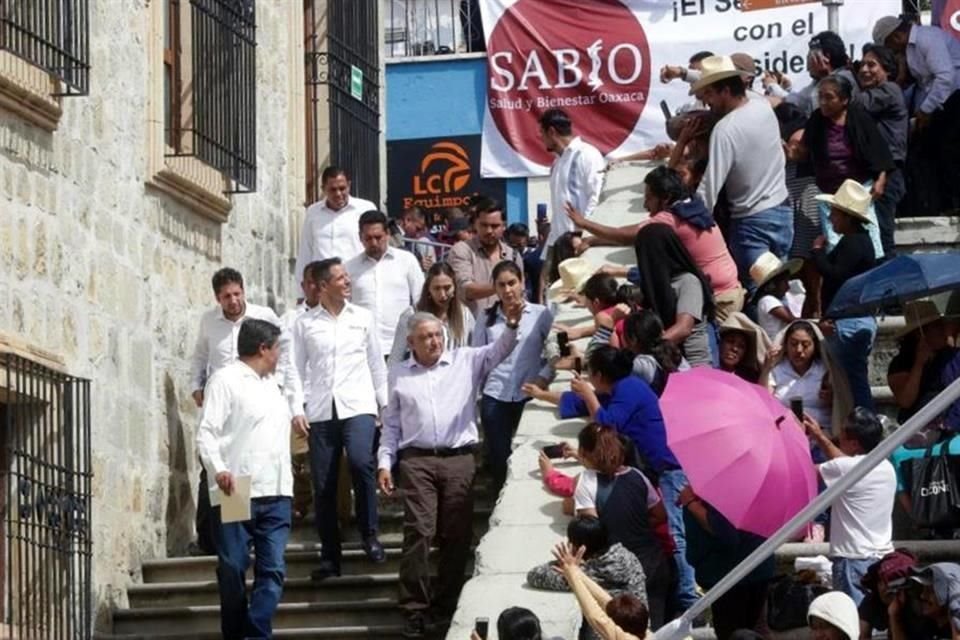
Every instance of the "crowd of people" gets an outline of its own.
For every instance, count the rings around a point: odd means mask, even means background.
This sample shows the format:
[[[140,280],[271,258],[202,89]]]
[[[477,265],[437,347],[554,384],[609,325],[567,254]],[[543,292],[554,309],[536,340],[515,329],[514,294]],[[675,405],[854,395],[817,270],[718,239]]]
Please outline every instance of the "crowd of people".
[[[268,637],[284,583],[283,551],[292,526],[312,512],[322,548],[313,580],[341,576],[342,545],[337,496],[352,491],[358,536],[370,563],[387,560],[379,536],[377,492],[400,497],[405,511],[399,599],[406,637],[420,637],[451,619],[472,544],[473,489],[479,458],[495,492],[507,482],[514,435],[530,399],[556,404],[560,418],[584,417],[576,448],[560,445],[558,456],[578,460],[583,472],[566,476],[545,453],[539,462],[546,486],[563,499],[571,520],[552,562],[529,571],[531,587],[574,592],[585,616],[580,638],[640,638],[684,612],[764,540],[740,529],[695,493],[669,445],[660,401],[672,373],[709,366],[762,386],[797,415],[822,487],[836,483],[883,439],[867,368],[878,325],[873,317],[832,317],[831,304],[844,283],[895,254],[894,219],[898,207],[958,208],[957,137],[960,126],[960,43],[943,32],[898,18],[883,18],[859,61],[851,62],[838,35],[825,31],[810,41],[808,87],[757,71],[750,56],[697,54],[687,67],[664,67],[662,80],[685,79],[695,100],[667,123],[673,143],[636,155],[666,161],[642,180],[648,220],[619,228],[594,220],[608,166],[597,149],[576,134],[569,114],[556,108],[541,114],[540,132],[545,148],[556,156],[550,178],[550,220],[538,214],[535,235],[522,223],[507,227],[504,205],[480,194],[436,225],[417,207],[390,219],[372,203],[351,195],[348,172],[331,166],[322,174],[323,199],[307,209],[295,268],[303,298],[283,316],[245,301],[242,274],[224,267],[211,280],[217,306],[202,316],[192,367],[191,393],[202,414],[196,442],[202,467],[197,529],[199,551],[217,555],[224,638]],[[829,541],[833,591],[810,604],[809,623],[815,638],[859,638],[862,630],[890,628],[892,638],[960,637],[960,566],[919,567],[893,548],[892,514],[896,500],[912,515],[929,512],[916,494],[912,461],[960,446],[950,436],[960,425],[960,405],[954,405],[926,430],[923,448],[906,449],[859,481],[805,531],[807,541]],[[937,300],[922,300],[904,309],[908,324],[888,378],[904,420],[960,374],[957,326]],[[709,614],[718,638],[769,637],[765,613],[775,566],[771,557],[713,605]],[[500,638],[540,638],[535,614],[514,608],[500,616]],[[599,245],[633,246],[635,265],[594,268],[580,253]],[[227,523],[218,504],[249,489],[250,519]],[[568,303],[585,307],[592,318],[580,326],[557,325],[554,313]],[[549,388],[559,369],[574,371],[568,391]],[[255,548],[254,589],[247,598],[244,577]],[[430,578],[431,548],[439,547],[437,578]],[[939,520],[930,535],[952,535],[953,527]]]

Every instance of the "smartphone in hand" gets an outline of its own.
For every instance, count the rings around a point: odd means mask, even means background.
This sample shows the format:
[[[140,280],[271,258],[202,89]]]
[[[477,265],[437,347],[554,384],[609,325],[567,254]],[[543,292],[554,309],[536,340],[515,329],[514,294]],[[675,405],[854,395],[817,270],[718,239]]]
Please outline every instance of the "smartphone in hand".
[[[564,448],[563,444],[555,444],[551,445],[543,446],[542,450],[544,454],[547,458],[554,459],[558,459],[563,458],[563,454]]]
[[[485,617],[479,617],[475,619],[475,625],[474,630],[478,637],[482,640],[487,640],[488,636],[489,626],[489,619]]]

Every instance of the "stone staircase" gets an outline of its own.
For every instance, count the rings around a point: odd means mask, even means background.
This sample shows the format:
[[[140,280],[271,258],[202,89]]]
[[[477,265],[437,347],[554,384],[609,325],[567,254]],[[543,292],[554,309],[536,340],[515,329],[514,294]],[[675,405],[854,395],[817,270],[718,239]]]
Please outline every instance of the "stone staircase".
[[[318,541],[312,516],[294,526],[286,550],[287,575],[282,599],[274,619],[275,638],[322,639],[372,638],[385,639],[399,638],[404,619],[397,604],[399,567],[402,542],[402,503],[399,496],[380,497],[380,539],[386,549],[387,561],[381,564],[370,563],[361,548],[358,535],[352,524],[342,530],[345,538],[342,565],[343,575],[316,582],[311,580],[310,573],[319,563],[321,546]],[[127,588],[127,607],[114,611],[112,633],[96,636],[101,640],[194,640],[219,638],[219,599],[216,578],[216,556],[162,558],[145,561],[141,567],[141,582]],[[477,542],[487,529],[492,507],[491,492],[486,478],[478,476],[475,488],[474,535]],[[442,637],[447,629],[436,629],[433,637]],[[248,589],[252,584],[252,565],[248,575]],[[471,562],[467,574],[474,570]]]

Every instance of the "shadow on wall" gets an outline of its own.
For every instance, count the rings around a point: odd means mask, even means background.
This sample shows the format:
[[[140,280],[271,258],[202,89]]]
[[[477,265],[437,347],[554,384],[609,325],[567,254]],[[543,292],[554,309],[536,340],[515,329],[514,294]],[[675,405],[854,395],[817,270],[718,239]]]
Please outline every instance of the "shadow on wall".
[[[173,380],[169,373],[164,374],[164,392],[167,426],[167,431],[169,476],[168,497],[165,519],[167,533],[166,537],[167,555],[172,556],[183,552],[193,537],[193,516],[195,512],[195,503],[192,496],[187,455],[186,436],[179,409],[177,391]]]

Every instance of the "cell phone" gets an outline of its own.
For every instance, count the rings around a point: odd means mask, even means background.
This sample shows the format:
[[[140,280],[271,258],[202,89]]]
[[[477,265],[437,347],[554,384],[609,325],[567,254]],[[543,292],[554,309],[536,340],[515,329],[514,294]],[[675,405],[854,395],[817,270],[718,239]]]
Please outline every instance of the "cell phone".
[[[561,357],[568,357],[570,354],[569,338],[567,332],[563,331],[557,333],[557,341],[559,352]]]
[[[555,444],[551,445],[543,446],[542,450],[544,454],[547,458],[554,459],[558,459],[563,457],[564,448],[562,444]]]
[[[578,374],[582,373],[582,358],[578,356],[574,359],[573,370]]]
[[[536,216],[538,221],[545,221],[547,217],[547,203],[537,203]]]
[[[793,413],[798,421],[802,421],[804,412],[803,403],[802,397],[792,397],[790,400],[790,408]]]
[[[665,100],[661,100],[659,104],[662,112],[664,116],[665,120],[671,120],[672,116],[669,106]]]
[[[474,630],[479,637],[483,640],[486,640],[488,636],[489,624],[489,619],[485,617],[479,617],[475,619],[475,626]]]

